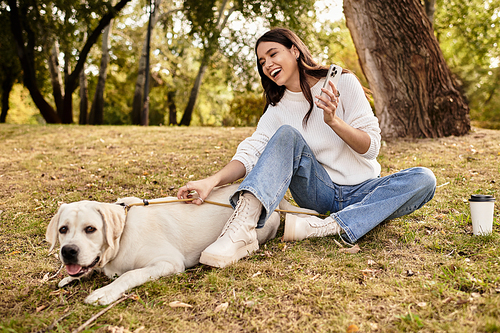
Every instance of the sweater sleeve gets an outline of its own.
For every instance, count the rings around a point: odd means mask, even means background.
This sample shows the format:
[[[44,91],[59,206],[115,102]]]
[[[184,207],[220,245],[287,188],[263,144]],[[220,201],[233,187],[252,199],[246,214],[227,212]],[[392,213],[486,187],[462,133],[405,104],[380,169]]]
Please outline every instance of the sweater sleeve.
[[[360,83],[354,75],[346,74],[342,74],[342,85],[339,84],[339,91],[341,91],[341,100],[345,114],[344,121],[354,128],[359,129],[367,133],[370,137],[371,141],[370,146],[367,152],[359,155],[369,160],[375,159],[378,155],[380,149],[381,139],[379,123],[373,112]]]

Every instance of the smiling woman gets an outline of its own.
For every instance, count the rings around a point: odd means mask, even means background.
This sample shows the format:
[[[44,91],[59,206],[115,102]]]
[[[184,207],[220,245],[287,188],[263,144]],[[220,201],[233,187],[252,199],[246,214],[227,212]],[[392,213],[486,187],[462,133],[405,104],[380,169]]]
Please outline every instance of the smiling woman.
[[[178,190],[178,199],[187,199],[194,189],[200,196],[194,203],[201,204],[215,187],[245,178],[231,197],[231,203],[235,209],[219,238],[202,252],[200,262],[214,267],[224,267],[257,250],[256,229],[262,228],[288,189],[300,207],[331,214],[324,220],[314,217],[304,218],[288,214],[286,218],[284,240],[293,241],[336,234],[351,242],[355,242],[383,221],[408,214],[421,207],[433,197],[436,181],[433,173],[425,168],[413,168],[380,178],[381,167],[376,159],[380,148],[380,129],[359,80],[347,70],[339,71],[334,84],[327,75],[329,69],[315,62],[308,48],[293,31],[283,28],[277,28],[267,32],[258,39],[255,48],[258,69],[266,100],[265,111],[253,135],[241,142],[232,160],[221,171],[203,180],[189,182]]]

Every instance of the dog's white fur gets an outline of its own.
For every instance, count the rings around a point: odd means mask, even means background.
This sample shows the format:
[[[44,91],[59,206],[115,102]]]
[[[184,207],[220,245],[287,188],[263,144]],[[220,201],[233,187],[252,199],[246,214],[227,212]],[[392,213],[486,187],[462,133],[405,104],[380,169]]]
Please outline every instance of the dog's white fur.
[[[84,300],[88,304],[108,304],[120,298],[123,293],[150,280],[180,272],[197,264],[202,251],[218,238],[233,209],[205,203],[199,206],[180,202],[131,207],[127,215],[122,205],[87,201],[80,201],[62,205],[49,224],[46,233],[46,238],[53,250],[58,240],[61,246],[60,256],[62,263],[69,264],[62,254],[65,245],[77,251],[77,265],[83,267],[91,266],[84,275],[76,277],[69,276],[60,281],[59,288],[90,273],[94,268],[102,271],[110,278],[119,277],[110,284],[94,291]],[[280,223],[279,213],[274,213],[262,229],[257,232],[260,245],[274,238]],[[228,203],[228,198],[236,190],[237,184],[215,189],[208,199],[217,202]],[[117,201],[129,204],[143,201],[137,198],[125,198]],[[284,200],[280,205],[281,209],[297,209]]]

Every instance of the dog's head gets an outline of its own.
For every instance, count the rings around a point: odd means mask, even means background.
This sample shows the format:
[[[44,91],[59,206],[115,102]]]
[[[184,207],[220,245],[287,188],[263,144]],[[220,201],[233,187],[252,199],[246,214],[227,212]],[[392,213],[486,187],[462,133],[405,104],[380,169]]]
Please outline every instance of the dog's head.
[[[60,244],[60,259],[66,267],[67,273],[73,277],[80,277],[87,273],[91,272],[94,267],[101,267],[114,258],[118,250],[120,238],[125,224],[125,212],[122,206],[111,204],[88,201],[81,201],[62,205],[47,227],[46,238],[51,245],[50,252],[55,246],[58,240]]]

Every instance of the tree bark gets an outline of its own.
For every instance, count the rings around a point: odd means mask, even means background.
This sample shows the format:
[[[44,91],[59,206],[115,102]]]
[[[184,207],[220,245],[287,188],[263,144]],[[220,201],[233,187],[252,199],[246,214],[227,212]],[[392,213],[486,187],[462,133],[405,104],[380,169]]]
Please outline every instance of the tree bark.
[[[360,0],[344,0],[344,10],[347,26],[351,33],[362,68],[372,91],[376,110],[383,136],[387,138],[396,137],[440,137],[452,135],[465,135],[470,129],[469,108],[458,83],[448,68],[433,32],[431,24],[418,0],[390,0],[386,1]]]
[[[110,23],[104,30],[102,37],[102,53],[99,74],[99,76],[89,117],[89,124],[94,125],[103,125],[104,103],[104,92],[105,84],[107,76],[107,69],[109,62],[110,57],[109,54],[109,38],[110,32],[112,28],[113,21],[110,21]]]

